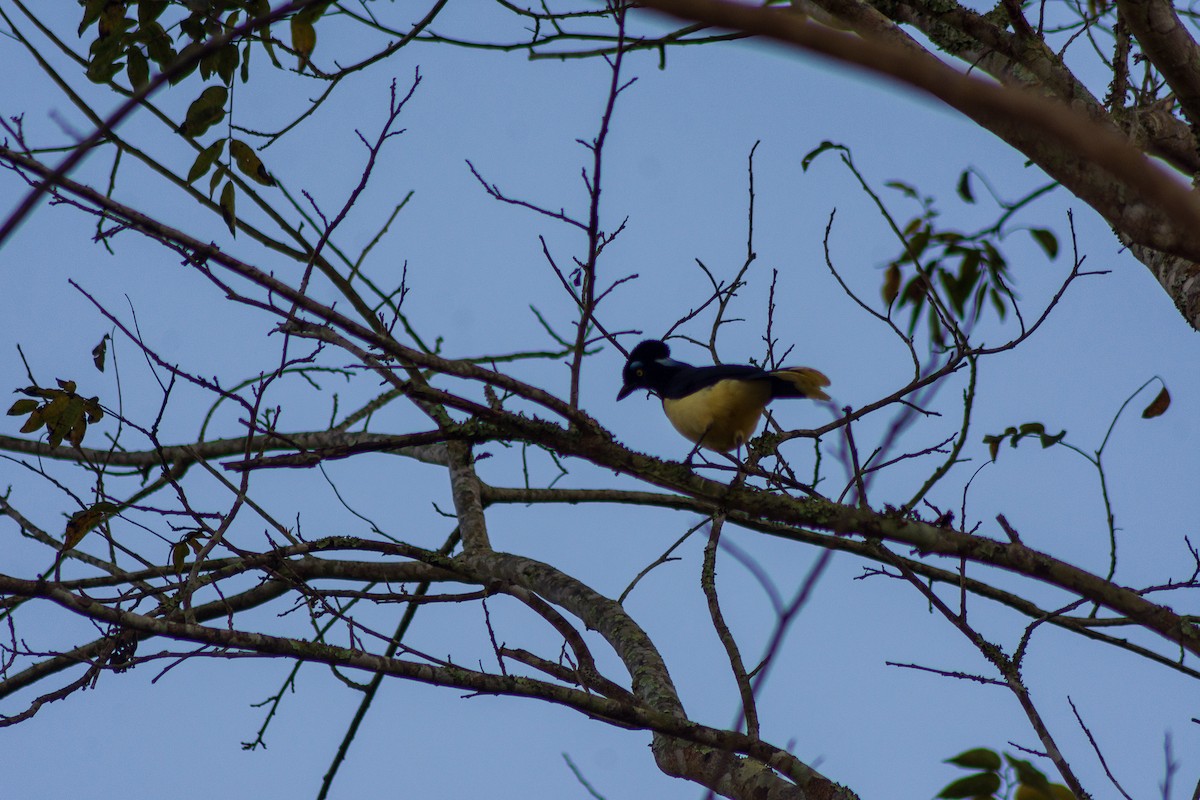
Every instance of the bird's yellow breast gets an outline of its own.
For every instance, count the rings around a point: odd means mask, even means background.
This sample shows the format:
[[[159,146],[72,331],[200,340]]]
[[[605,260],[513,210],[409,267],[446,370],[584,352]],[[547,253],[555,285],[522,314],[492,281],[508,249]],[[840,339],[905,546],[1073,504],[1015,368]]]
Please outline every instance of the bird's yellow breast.
[[[725,452],[740,446],[752,437],[764,409],[770,398],[770,388],[766,381],[747,381],[726,379],[682,398],[674,399],[664,398],[662,402],[665,414],[679,433],[688,439],[708,449]]]

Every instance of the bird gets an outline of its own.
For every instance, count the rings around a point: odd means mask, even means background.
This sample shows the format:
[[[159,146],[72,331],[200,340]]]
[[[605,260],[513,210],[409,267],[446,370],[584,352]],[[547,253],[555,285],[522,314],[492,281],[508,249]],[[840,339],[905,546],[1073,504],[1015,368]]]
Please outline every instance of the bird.
[[[699,447],[718,452],[729,452],[744,445],[753,435],[766,405],[776,398],[831,399],[822,389],[831,382],[821,371],[807,367],[790,367],[767,371],[756,366],[727,364],[697,367],[671,358],[669,345],[659,340],[644,340],[633,349],[623,370],[623,384],[617,395],[618,402],[639,389],[645,389],[659,396],[666,416],[677,431]]]

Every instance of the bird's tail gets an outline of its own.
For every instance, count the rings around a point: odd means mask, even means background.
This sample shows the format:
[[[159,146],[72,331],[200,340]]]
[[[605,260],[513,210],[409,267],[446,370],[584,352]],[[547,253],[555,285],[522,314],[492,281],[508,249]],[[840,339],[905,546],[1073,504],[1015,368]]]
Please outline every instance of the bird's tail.
[[[822,388],[830,384],[829,379],[822,373],[816,369],[805,367],[789,367],[770,372],[773,398],[806,398],[820,400],[830,400],[829,396]]]

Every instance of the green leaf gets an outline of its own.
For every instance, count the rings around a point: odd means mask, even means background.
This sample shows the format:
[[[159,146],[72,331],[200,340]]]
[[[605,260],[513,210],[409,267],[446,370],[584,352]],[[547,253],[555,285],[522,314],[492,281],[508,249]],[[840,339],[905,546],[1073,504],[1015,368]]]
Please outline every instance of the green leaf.
[[[71,403],[72,395],[66,392],[59,392],[46,404],[40,410],[46,424],[51,430],[60,424]]]
[[[249,82],[249,65],[251,49],[248,42],[244,47],[241,59],[240,79],[243,84]]]
[[[227,169],[222,165],[219,165],[210,178],[208,193],[209,197],[211,198],[216,190],[216,188],[222,179],[228,177],[229,173]]]
[[[99,19],[101,13],[109,0],[86,0],[84,4],[84,12],[77,33],[78,36],[82,36],[87,29]]]
[[[100,15],[98,28],[101,38],[113,36],[121,39],[125,31],[134,26],[133,21],[125,18],[125,4],[121,2],[108,2],[103,8]]]
[[[58,413],[52,415],[49,408],[45,414],[48,431],[48,442],[51,447],[58,447],[64,439],[70,437],[69,441],[77,447],[82,440],[83,430],[78,431],[78,440],[76,440],[76,427],[83,419],[84,408],[82,398],[67,394],[65,402]],[[52,407],[56,405],[57,400],[51,403]]]
[[[890,307],[899,294],[902,278],[902,274],[900,268],[896,263],[889,265],[885,272],[884,280],[881,291],[883,299],[886,305]]]
[[[983,259],[989,270],[993,272],[1002,272],[1006,269],[1007,261],[991,241],[985,239],[982,244],[984,258]]]
[[[986,283],[980,281],[977,286],[972,301],[973,320],[977,320],[984,306],[984,300],[986,295],[987,287]]]
[[[275,185],[275,181],[266,170],[260,158],[248,144],[241,140],[233,139],[230,143],[229,151],[239,171],[261,185],[270,186]]]
[[[984,443],[988,445],[991,460],[994,462],[998,455],[999,447],[1003,440],[1003,437],[994,435],[985,435],[983,438]]]
[[[145,43],[146,53],[150,59],[156,63],[161,71],[177,58],[177,54],[172,45],[171,39],[159,23],[154,22],[143,26],[137,38]],[[177,83],[176,79],[172,79],[171,84]]]
[[[181,541],[172,545],[171,550],[171,558],[172,566],[176,573],[182,573],[185,565],[188,552],[188,547],[186,541]]]
[[[958,276],[960,281],[965,282],[968,286],[973,287],[978,283],[981,274],[980,269],[981,257],[979,251],[974,249],[970,249],[965,251],[960,261]]]
[[[32,433],[40,429],[44,424],[44,408],[39,406],[33,410],[29,417],[19,430],[22,433]]]
[[[948,784],[936,797],[952,800],[959,800],[963,798],[986,797],[992,795],[999,790],[1001,783],[1001,777],[995,772],[983,772],[965,777]]]
[[[202,80],[207,81],[216,72],[217,56],[216,51],[208,53],[202,57],[199,63],[199,71]]]
[[[957,186],[957,193],[965,202],[973,204],[975,201],[970,182],[971,174],[970,170],[964,170],[961,174]]]
[[[226,112],[224,107],[228,97],[228,91],[226,86],[209,86],[203,90],[200,95],[189,107],[181,131],[185,135],[194,138],[201,135],[224,118]]]
[[[182,572],[185,565],[189,549],[197,556],[203,552],[207,535],[202,529],[194,529],[187,533],[177,542],[171,546],[171,557],[172,565],[176,572]]]
[[[966,314],[966,304],[978,283],[980,276],[977,266],[977,261],[973,261],[968,257],[964,257],[960,264],[959,270],[948,290],[953,307],[960,318],[964,318]]]
[[[802,171],[807,171],[812,162],[821,154],[830,150],[840,150],[845,152],[849,152],[848,148],[842,145],[825,140],[819,145],[804,156],[801,163]]]
[[[140,25],[144,27],[148,24],[154,22],[164,12],[168,5],[167,0],[139,0],[138,5],[138,16]]]
[[[199,64],[199,54],[203,49],[203,45],[197,41],[193,41],[182,49],[172,62],[186,62],[186,66],[172,76],[170,80],[170,85],[177,85],[193,73],[197,68]]]
[[[292,48],[297,54],[299,61],[298,71],[303,72],[308,63],[310,57],[315,50],[316,40],[316,31],[310,16],[302,13],[291,17],[291,30]]]
[[[1051,260],[1056,259],[1059,252],[1059,245],[1058,240],[1054,233],[1047,229],[1035,228],[1029,231],[1031,235]]]
[[[118,35],[99,38],[93,41],[89,48],[89,55],[93,61],[102,61],[106,62],[114,60],[122,54],[126,46],[125,38]]]
[[[895,189],[905,195],[914,199],[919,199],[919,194],[916,189],[910,184],[900,181],[887,181],[884,185],[889,188]]]
[[[99,399],[96,395],[84,401],[84,408],[88,421],[92,423],[100,421],[104,417],[104,412],[99,403]]]
[[[1013,794],[1013,800],[1054,800],[1048,791],[1034,787],[1028,784],[1020,783]]]
[[[219,203],[222,215],[232,235],[236,236],[235,195],[235,187],[231,180],[228,180],[222,189]]]
[[[995,288],[991,288],[987,293],[995,309],[1000,320],[1003,321],[1007,314],[1007,305],[1005,301],[1005,297],[1000,291]]]
[[[71,407],[71,415],[64,424],[69,426],[67,429],[66,438],[74,447],[79,448],[86,433],[87,423],[85,416],[86,407],[84,402],[81,398],[77,403],[73,403]]]
[[[919,264],[919,260],[928,246],[931,235],[931,230],[927,227],[922,227],[907,239],[903,261],[911,261]]]
[[[273,66],[277,68],[283,68],[275,53],[270,33],[269,26],[259,29],[260,40]],[[252,11],[255,18],[261,19],[267,17],[270,13],[270,9],[269,0],[253,0],[254,5]]]
[[[99,58],[95,58],[89,63],[85,73],[87,78],[94,83],[101,84],[110,82],[125,65],[121,62],[111,61]]]
[[[149,66],[146,57],[138,47],[132,46],[126,52],[127,60],[126,71],[132,87],[136,90],[143,89],[149,82]]]
[[[1044,434],[1045,433],[1039,435],[1040,442],[1043,449],[1048,448],[1061,442],[1065,436],[1065,429],[1058,434],[1054,435]]]
[[[919,311],[921,305],[925,302],[928,284],[927,279],[922,274],[917,274],[906,284],[901,294],[901,305],[913,303]]]
[[[26,398],[15,401],[7,412],[8,416],[16,416],[30,414],[40,406],[37,400]]]
[[[987,748],[975,748],[965,751],[945,761],[947,763],[966,768],[989,770],[995,771],[1000,769],[1002,762],[1000,755],[996,752]]]
[[[190,39],[197,43],[202,42],[205,38],[205,16],[196,9],[192,14],[186,17],[179,22],[180,30]],[[194,8],[203,8],[203,5],[197,6],[192,4]]]
[[[901,295],[900,307],[911,303],[912,309],[907,328],[907,334],[911,337],[919,321],[926,299],[926,281],[924,276],[918,275],[907,284]]]
[[[189,171],[187,178],[189,185],[205,175],[218,158],[227,139],[221,138],[209,145],[200,152]]]
[[[962,315],[962,301],[957,279],[952,273],[940,269],[938,273],[944,289],[950,301],[955,312],[960,316]]]
[[[217,72],[222,81],[227,85],[231,85],[238,66],[240,57],[238,48],[236,43],[231,42],[220,49],[217,54],[216,66]]]
[[[1028,761],[1006,754],[1005,758],[1016,774],[1019,783],[1025,784],[1042,791],[1049,791],[1049,782],[1045,775]]]

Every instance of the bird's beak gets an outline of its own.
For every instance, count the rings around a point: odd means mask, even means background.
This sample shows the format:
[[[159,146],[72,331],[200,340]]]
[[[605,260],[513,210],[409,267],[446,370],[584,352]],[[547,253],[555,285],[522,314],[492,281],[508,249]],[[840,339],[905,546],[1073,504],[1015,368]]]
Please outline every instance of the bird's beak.
[[[628,385],[624,385],[619,391],[616,399],[619,401],[626,397],[634,391],[634,387]]]

